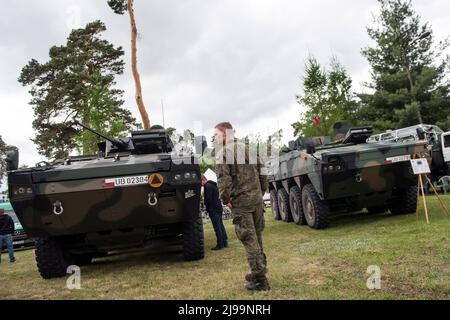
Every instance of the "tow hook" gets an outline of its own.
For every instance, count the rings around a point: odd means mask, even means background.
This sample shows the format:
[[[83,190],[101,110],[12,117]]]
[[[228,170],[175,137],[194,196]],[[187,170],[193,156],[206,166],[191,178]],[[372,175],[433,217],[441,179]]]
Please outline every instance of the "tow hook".
[[[148,204],[151,206],[156,206],[158,202],[157,194],[153,192],[152,192],[148,194]]]
[[[356,174],[355,178],[356,182],[361,183],[363,179],[362,178],[361,174],[357,173],[359,174]]]
[[[64,211],[64,209],[61,201],[58,200],[53,203],[53,213],[56,215],[61,215]]]

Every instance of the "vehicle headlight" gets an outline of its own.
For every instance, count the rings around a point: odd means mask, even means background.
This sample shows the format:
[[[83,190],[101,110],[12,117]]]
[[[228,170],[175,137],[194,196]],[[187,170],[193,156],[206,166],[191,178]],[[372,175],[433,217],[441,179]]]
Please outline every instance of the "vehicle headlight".
[[[176,182],[190,182],[198,180],[198,175],[197,173],[192,171],[193,172],[190,172],[178,173],[173,176],[173,181]]]
[[[326,173],[331,173],[340,172],[344,170],[344,169],[343,165],[339,164],[327,164],[323,166],[323,172]]]
[[[33,195],[33,192],[31,187],[25,186],[17,186],[12,188],[12,196],[17,198],[18,197],[24,197]]]

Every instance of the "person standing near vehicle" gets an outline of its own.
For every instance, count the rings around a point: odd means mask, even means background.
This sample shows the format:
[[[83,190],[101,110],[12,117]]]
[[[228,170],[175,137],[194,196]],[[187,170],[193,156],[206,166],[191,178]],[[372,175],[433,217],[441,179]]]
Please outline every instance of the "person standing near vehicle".
[[[219,193],[217,185],[214,181],[209,180],[204,176],[202,176],[202,184],[204,188],[204,201],[206,209],[213,225],[217,240],[217,245],[211,250],[221,250],[228,247],[228,240],[226,231],[223,222],[223,208],[221,202],[219,198]]]
[[[271,290],[266,276],[267,270],[267,263],[266,256],[263,250],[262,233],[265,225],[263,195],[268,188],[267,177],[261,174],[262,165],[257,154],[251,154],[249,145],[237,141],[234,137],[234,130],[230,122],[223,122],[215,125],[215,145],[217,149],[216,156],[216,163],[218,178],[218,189],[223,203],[231,209],[237,237],[245,247],[247,258],[251,271],[245,278],[248,283],[245,288],[252,291]]]
[[[14,222],[13,220],[9,215],[5,214],[4,208],[0,208],[0,264],[1,262],[1,252],[3,249],[3,244],[4,240],[7,246],[9,255],[10,263],[14,263],[15,261],[13,245],[13,240],[12,236],[15,230]]]

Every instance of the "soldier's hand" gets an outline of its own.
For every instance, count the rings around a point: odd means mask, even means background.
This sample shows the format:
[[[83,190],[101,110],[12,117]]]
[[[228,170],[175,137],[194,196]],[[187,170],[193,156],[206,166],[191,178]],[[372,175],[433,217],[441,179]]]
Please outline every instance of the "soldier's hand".
[[[229,209],[232,209],[232,205],[231,202],[226,205]]]

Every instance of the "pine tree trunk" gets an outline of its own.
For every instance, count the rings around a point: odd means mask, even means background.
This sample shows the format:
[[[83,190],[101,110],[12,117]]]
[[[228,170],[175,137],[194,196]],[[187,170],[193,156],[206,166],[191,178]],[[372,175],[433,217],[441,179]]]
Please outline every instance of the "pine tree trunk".
[[[128,11],[130,19],[131,29],[131,58],[132,71],[135,84],[135,98],[142,120],[144,129],[150,129],[150,123],[148,115],[143,101],[142,94],[142,88],[141,84],[140,77],[137,66],[137,29],[135,20],[133,4],[133,0],[128,0]]]

